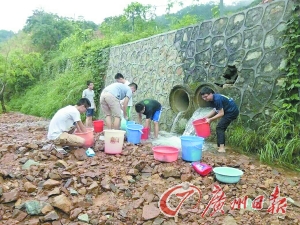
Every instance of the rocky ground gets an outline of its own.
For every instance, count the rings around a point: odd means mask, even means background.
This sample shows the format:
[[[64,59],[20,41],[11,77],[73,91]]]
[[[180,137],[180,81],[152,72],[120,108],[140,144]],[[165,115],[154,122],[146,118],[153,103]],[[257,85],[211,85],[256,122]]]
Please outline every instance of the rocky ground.
[[[97,155],[89,159],[85,153],[85,149],[77,149],[64,156],[51,149],[50,145],[46,139],[46,128],[49,122],[40,118],[16,113],[8,113],[0,116],[0,192],[1,199],[0,206],[0,224],[26,224],[30,225],[41,224],[65,225],[86,224],[143,224],[147,225],[196,224],[224,224],[228,225],[241,224],[300,224],[300,198],[299,191],[300,179],[298,174],[290,173],[261,164],[249,157],[232,152],[222,155],[207,151],[203,152],[203,161],[213,166],[231,166],[239,168],[245,172],[238,184],[222,184],[217,182],[212,173],[204,178],[199,175],[191,168],[190,163],[181,160],[171,163],[161,163],[153,159],[151,143],[136,146],[125,143],[122,155],[108,155],[103,152],[104,143],[98,139],[100,134],[95,134],[96,142],[94,148]],[[188,182],[201,190],[202,194],[201,199],[196,194],[184,202],[176,218],[168,217],[161,213],[158,207],[158,203],[162,195],[168,188]],[[219,184],[226,195],[224,213],[218,212],[211,217],[207,214],[201,218],[202,212],[211,200],[214,184]],[[252,199],[262,194],[266,198],[262,210],[231,209],[230,204],[235,198],[247,196]],[[271,214],[267,211],[270,204],[269,197],[277,184],[280,188],[280,196],[288,198],[286,214]],[[168,202],[175,208],[179,203],[179,198],[173,195]],[[198,207],[192,208],[199,201]]]

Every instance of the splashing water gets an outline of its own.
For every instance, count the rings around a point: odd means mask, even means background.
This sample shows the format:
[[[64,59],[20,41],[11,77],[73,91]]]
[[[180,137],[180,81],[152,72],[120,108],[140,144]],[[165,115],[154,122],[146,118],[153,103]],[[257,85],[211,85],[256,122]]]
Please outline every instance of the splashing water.
[[[181,114],[179,112],[175,119],[171,129],[171,132],[160,131],[159,133],[159,137],[153,141],[152,142],[153,146],[159,146],[164,145],[176,147],[180,149],[181,149],[181,140],[180,138],[181,134],[172,133],[172,131],[176,128],[174,128]],[[186,136],[195,136],[195,131],[192,123],[194,120],[202,118],[208,114],[212,109],[211,107],[203,107],[205,108],[200,108],[195,111],[192,116],[189,120],[187,124],[184,133],[181,135]],[[205,146],[202,147],[204,147],[203,151],[206,151]]]
[[[171,133],[175,133],[175,129],[178,121],[183,112],[179,112],[175,118],[172,125],[170,132]]]
[[[194,112],[192,116],[189,120],[185,128],[185,130],[183,134],[183,136],[194,136],[195,134],[195,130],[193,124],[191,123],[195,120],[205,117],[213,108],[209,107],[202,107],[204,108],[199,108]]]

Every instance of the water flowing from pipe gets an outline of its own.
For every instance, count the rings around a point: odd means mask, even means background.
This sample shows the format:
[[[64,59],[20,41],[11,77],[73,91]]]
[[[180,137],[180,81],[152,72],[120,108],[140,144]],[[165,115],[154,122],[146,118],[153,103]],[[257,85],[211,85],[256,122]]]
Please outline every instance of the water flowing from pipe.
[[[192,117],[191,117],[186,125],[185,130],[183,134],[183,136],[194,136],[195,134],[195,130],[192,123],[195,120],[205,117],[213,108],[209,107],[200,107],[193,113]]]
[[[172,125],[170,132],[171,133],[175,133],[175,129],[178,121],[183,112],[179,112],[175,118]]]

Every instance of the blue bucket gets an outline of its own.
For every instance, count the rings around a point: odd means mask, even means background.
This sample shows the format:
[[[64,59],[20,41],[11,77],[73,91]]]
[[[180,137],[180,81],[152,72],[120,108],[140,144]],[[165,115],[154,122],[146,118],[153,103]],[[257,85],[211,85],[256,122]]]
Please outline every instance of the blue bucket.
[[[127,131],[127,125],[130,124],[135,124],[135,121],[126,121],[123,117],[121,120],[121,124],[120,129],[123,130]]]
[[[128,124],[127,127],[127,141],[134,144],[137,144],[141,142],[141,138],[143,126],[138,124]]]
[[[180,139],[181,139],[182,155],[182,159],[186,161],[192,162],[196,161],[200,161],[202,157],[202,149],[204,141],[204,138],[196,136],[181,136]]]

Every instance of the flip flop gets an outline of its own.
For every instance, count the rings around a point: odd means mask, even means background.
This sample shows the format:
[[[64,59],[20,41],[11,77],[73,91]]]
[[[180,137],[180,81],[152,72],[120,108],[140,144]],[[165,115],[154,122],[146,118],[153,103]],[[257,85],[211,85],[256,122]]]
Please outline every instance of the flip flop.
[[[55,146],[55,150],[59,153],[65,155],[69,153],[64,149],[64,148],[59,146]]]

